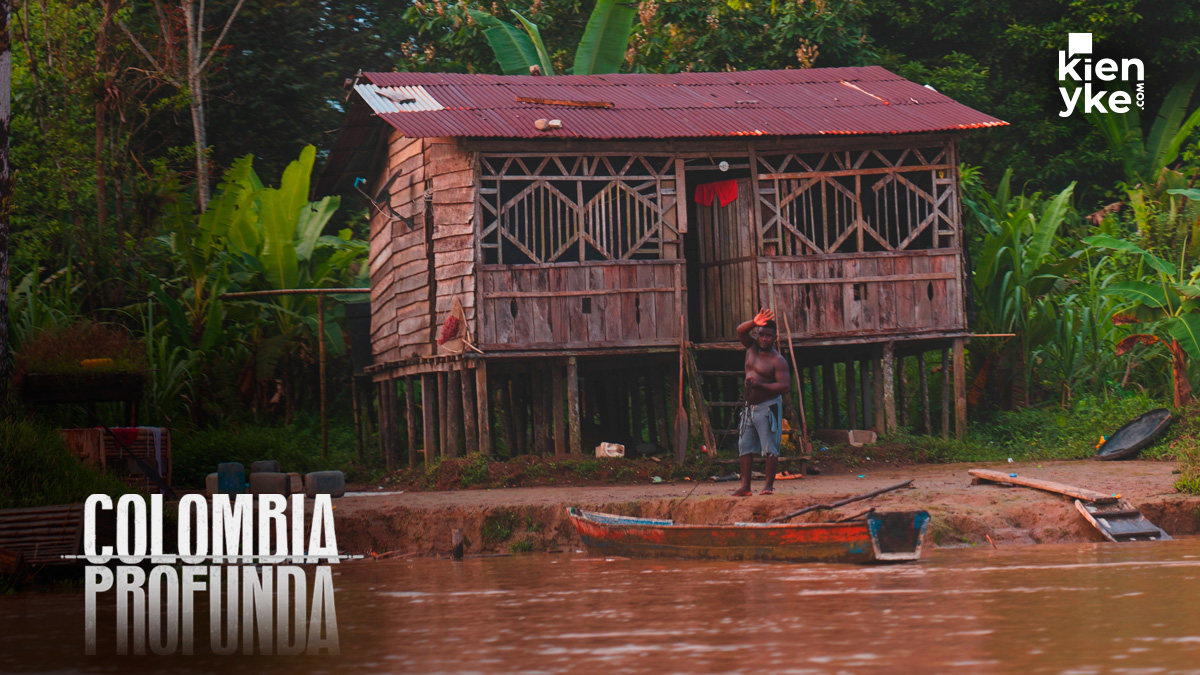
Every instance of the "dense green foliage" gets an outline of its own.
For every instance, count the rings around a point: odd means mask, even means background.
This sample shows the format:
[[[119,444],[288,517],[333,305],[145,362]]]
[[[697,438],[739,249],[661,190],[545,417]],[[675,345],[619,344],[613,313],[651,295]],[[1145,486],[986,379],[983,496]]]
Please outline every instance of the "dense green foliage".
[[[536,61],[545,72],[664,72],[881,65],[1012,124],[969,135],[962,145],[965,225],[971,266],[975,331],[1014,334],[1012,339],[975,339],[968,352],[975,439],[962,446],[931,439],[917,444],[931,459],[977,458],[976,448],[995,446],[999,457],[1038,445],[1065,456],[1083,455],[1096,426],[1168,399],[1183,408],[1200,368],[1200,152],[1195,72],[1200,71],[1200,6],[1189,0],[976,1],[888,0],[648,0],[635,4],[565,0],[420,0],[404,3],[268,0],[245,4],[205,75],[208,144],[216,189],[206,211],[197,214],[195,151],[186,87],[168,80],[126,36],[139,35],[150,45],[169,42],[153,3],[116,3],[117,28],[104,22],[104,4],[49,0],[14,7],[13,132],[17,188],[12,219],[10,323],[14,348],[32,356],[37,336],[73,334],[84,320],[123,328],[146,367],[149,421],[186,430],[177,437],[184,481],[195,484],[230,447],[247,460],[276,455],[298,470],[311,468],[316,440],[293,424],[316,409],[317,300],[313,297],[220,298],[232,292],[365,286],[366,210],[342,208],[339,196],[310,195],[311,179],[345,118],[345,85],[360,70],[516,72]],[[1141,113],[1060,116],[1056,55],[1072,31],[1093,32],[1098,54],[1141,58],[1146,64],[1147,106]],[[349,367],[341,329],[343,296],[327,300],[325,344],[330,348],[331,416],[350,418]],[[496,59],[497,40],[507,36],[523,61]],[[236,2],[221,0],[206,8],[218,28]],[[328,465],[351,462],[343,437]],[[213,45],[219,28],[205,32],[204,44]]]
[[[92,493],[123,494],[129,491],[124,484],[111,476],[104,475],[81,464],[53,430],[33,422],[17,419],[0,419],[0,509],[45,506],[81,502]]]

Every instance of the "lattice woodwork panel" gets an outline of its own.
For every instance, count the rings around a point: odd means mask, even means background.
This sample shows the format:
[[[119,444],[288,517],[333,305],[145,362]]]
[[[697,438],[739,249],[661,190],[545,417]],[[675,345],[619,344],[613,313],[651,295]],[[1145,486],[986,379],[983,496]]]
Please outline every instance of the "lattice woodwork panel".
[[[480,157],[479,234],[485,264],[519,264],[669,258],[665,243],[677,244],[679,236],[673,225],[676,200],[672,156],[618,155],[548,155],[516,154]]]
[[[759,227],[765,255],[794,255],[944,248],[956,246],[959,220],[955,192],[952,146],[869,150],[759,157]]]

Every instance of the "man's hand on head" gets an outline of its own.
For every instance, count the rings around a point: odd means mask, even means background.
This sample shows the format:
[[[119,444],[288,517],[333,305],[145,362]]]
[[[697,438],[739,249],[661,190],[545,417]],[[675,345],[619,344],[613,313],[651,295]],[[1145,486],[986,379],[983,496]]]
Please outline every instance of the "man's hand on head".
[[[755,325],[760,327],[765,326],[768,321],[774,320],[775,316],[774,312],[767,308],[760,308],[759,313],[754,317],[753,321]]]

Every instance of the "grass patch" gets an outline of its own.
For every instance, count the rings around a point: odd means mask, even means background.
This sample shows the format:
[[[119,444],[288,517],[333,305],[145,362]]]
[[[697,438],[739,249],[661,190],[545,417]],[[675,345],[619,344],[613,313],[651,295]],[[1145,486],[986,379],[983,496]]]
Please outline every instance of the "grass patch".
[[[114,496],[129,493],[131,489],[113,476],[105,475],[86,466],[76,458],[54,430],[27,421],[4,419],[0,421],[0,508],[21,508],[76,503],[82,502],[91,494],[102,493]]]
[[[505,509],[498,509],[486,517],[481,526],[481,536],[484,542],[494,544],[508,540],[512,535],[517,519],[513,513]]]
[[[508,548],[509,552],[513,554],[531,552],[533,549],[533,545],[531,541],[527,540],[518,540],[510,543]]]

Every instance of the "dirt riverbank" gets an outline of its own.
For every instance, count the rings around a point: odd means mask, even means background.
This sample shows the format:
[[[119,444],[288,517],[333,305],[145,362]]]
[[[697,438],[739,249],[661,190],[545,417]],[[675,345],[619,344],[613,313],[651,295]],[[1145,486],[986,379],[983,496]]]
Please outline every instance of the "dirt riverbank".
[[[1175,462],[1122,462],[1064,461],[991,464],[957,464],[885,466],[863,474],[808,476],[799,480],[777,481],[775,495],[732,498],[733,484],[683,481],[659,484],[576,487],[551,487],[392,493],[351,493],[336,502],[335,514],[339,547],[345,553],[449,554],[453,529],[463,529],[467,553],[499,553],[580,549],[582,544],[566,517],[567,506],[647,517],[671,517],[685,523],[760,521],[812,504],[827,503],[914,478],[913,488],[894,491],[865,503],[848,505],[837,511],[844,517],[873,506],[880,510],[927,509],[933,517],[931,543],[937,547],[987,544],[987,536],[997,544],[1101,541],[1102,537],[1080,516],[1069,498],[1032,489],[970,484],[969,468],[989,468],[1121,495],[1172,536],[1200,533],[1200,496],[1177,494],[1173,487]]]

